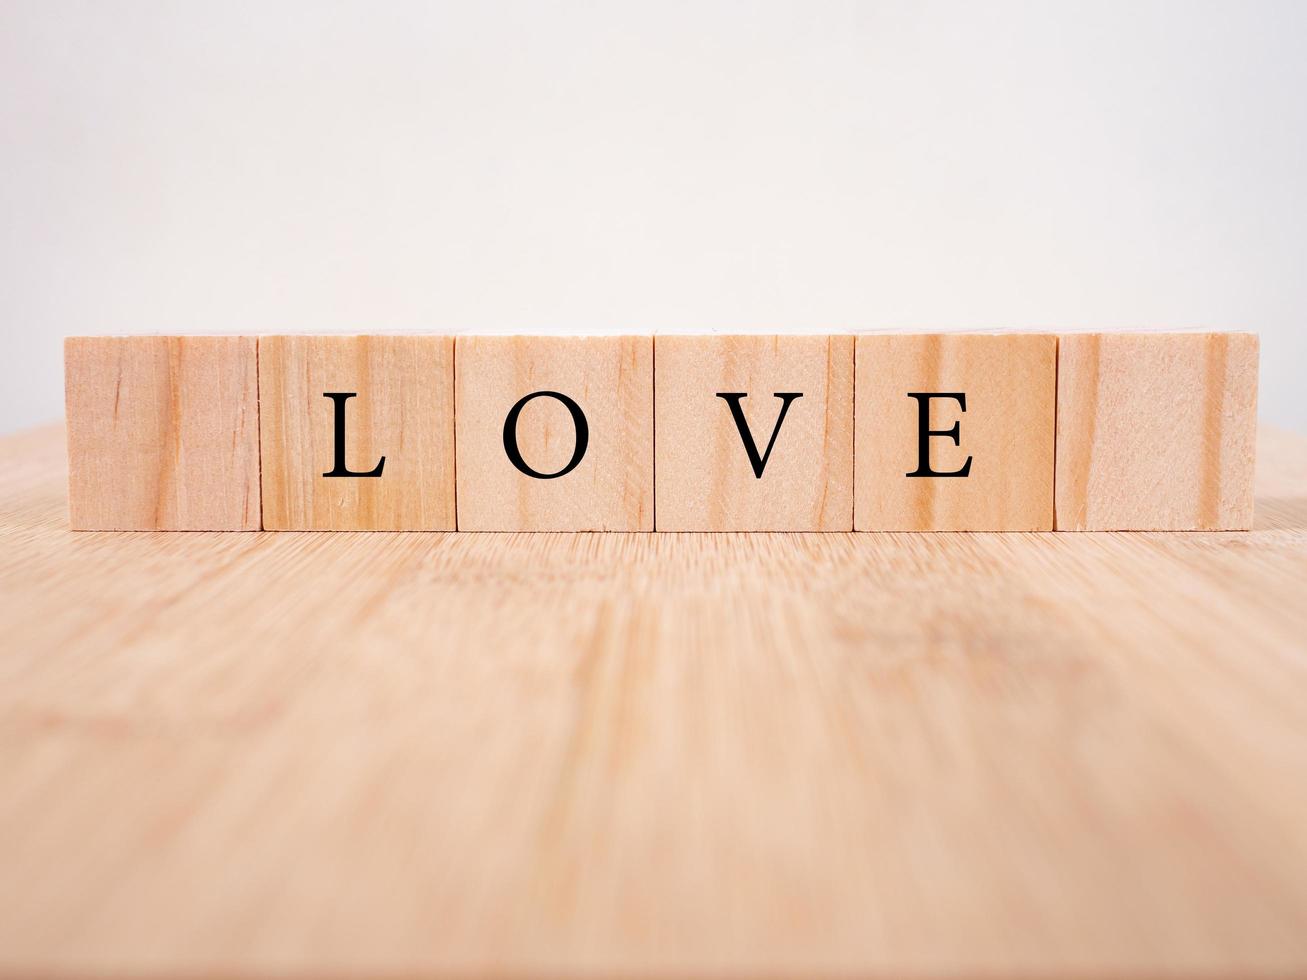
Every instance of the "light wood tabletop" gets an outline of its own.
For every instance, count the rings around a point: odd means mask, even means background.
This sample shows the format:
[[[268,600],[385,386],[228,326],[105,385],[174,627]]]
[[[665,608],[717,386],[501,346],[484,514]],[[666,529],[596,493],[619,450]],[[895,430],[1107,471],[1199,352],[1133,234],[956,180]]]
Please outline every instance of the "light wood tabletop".
[[[1256,530],[1221,534],[808,534],[96,533],[67,531],[63,433],[53,428],[0,439],[0,974],[11,975],[530,975],[1279,974],[1307,972],[1307,439],[1269,430],[1260,435]]]

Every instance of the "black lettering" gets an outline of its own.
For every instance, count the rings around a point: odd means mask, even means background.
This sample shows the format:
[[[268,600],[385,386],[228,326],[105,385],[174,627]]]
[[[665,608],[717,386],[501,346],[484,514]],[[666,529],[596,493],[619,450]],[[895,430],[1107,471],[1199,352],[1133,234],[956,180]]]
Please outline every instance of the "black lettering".
[[[747,452],[755,477],[761,479],[766,465],[780,429],[791,403],[795,400],[802,397],[802,393],[775,393],[774,396],[783,400],[779,415],[764,453],[760,457],[741,405],[742,398],[748,397],[746,393],[717,393],[716,397],[726,400]]]
[[[972,457],[968,456],[963,466],[958,470],[950,472],[938,472],[931,468],[929,458],[929,439],[934,436],[950,437],[956,445],[960,445],[960,420],[947,430],[930,430],[930,399],[935,398],[947,398],[957,400],[962,413],[966,412],[966,393],[907,393],[909,397],[917,400],[919,420],[918,435],[918,448],[919,464],[917,470],[904,475],[908,477],[968,477],[972,462]]]
[[[589,435],[587,419],[577,403],[564,394],[552,391],[537,391],[522,397],[511,409],[506,418],[503,431],[503,443],[509,459],[518,470],[531,477],[538,479],[554,479],[564,476],[578,466],[587,451]],[[571,415],[576,429],[576,438],[574,452],[568,464],[558,472],[546,474],[536,471],[523,460],[517,441],[516,430],[521,411],[528,402],[539,397],[548,397],[556,399],[566,407]]]
[[[332,470],[321,475],[325,477],[381,477],[386,459],[384,455],[370,472],[357,472],[349,470],[345,461],[346,453],[346,400],[357,396],[355,392],[333,392],[322,395],[334,401],[334,465]]]

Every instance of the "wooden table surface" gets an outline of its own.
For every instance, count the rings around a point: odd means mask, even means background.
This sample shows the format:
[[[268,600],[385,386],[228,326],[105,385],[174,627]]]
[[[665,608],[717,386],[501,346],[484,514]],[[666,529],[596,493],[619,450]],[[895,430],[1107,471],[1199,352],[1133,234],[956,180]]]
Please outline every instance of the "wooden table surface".
[[[66,526],[62,431],[54,427],[0,441],[0,974],[338,975],[364,970],[398,976],[434,973],[703,975],[1304,973],[1307,969],[1307,440],[1269,430],[1261,433],[1256,531],[1224,534],[681,534],[69,533]]]

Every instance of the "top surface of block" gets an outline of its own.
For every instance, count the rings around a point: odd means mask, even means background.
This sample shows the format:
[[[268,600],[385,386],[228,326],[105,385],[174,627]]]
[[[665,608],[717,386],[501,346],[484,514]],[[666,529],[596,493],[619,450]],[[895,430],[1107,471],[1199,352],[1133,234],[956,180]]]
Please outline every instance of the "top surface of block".
[[[848,335],[748,336],[660,336],[655,338],[656,522],[658,530],[779,531],[847,531],[852,529],[853,457],[853,337]],[[767,457],[759,478],[730,404],[721,394],[744,394],[738,401],[758,458]],[[786,404],[783,394],[801,394]]]
[[[535,337],[485,336],[457,338],[457,475],[460,529],[499,531],[596,530],[653,531],[654,503],[653,456],[653,343],[651,337]],[[537,392],[552,392],[571,401],[585,423],[585,446],[578,446],[579,425],[571,407],[554,395],[538,395],[522,403],[513,420],[512,435],[521,464],[540,477],[520,469],[507,453],[505,427],[516,404]]]
[[[256,338],[235,336],[141,337],[71,337],[65,341],[65,356],[70,522],[74,529],[135,530],[252,530],[260,527],[260,507]]]
[[[284,530],[453,530],[455,526],[453,388],[453,340],[446,336],[391,335],[365,336],[263,336],[259,344],[264,528]],[[344,401],[346,470],[365,473],[385,459],[379,476],[324,476],[335,469],[336,406],[326,393],[354,393]]]
[[[1059,530],[1231,530],[1251,527],[1253,507],[1252,486],[1255,447],[1258,340],[1255,335],[1235,333],[1116,333],[1065,335],[1060,339],[1056,492],[1056,522]]]

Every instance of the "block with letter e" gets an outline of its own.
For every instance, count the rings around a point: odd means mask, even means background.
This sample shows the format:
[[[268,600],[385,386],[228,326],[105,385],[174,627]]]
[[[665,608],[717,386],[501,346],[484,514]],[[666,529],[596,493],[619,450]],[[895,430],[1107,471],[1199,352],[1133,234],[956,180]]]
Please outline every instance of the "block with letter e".
[[[1050,334],[1012,333],[883,333],[858,336],[855,452],[856,482],[855,529],[861,531],[1036,531],[1053,529],[1054,461],[1057,338]]]

